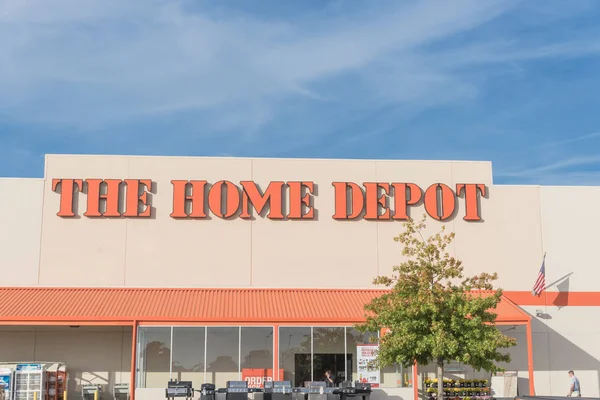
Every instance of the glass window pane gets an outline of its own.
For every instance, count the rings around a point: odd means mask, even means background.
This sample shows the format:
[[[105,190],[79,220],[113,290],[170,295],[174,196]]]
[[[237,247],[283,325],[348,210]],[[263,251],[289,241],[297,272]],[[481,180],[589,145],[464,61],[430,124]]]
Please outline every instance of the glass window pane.
[[[325,371],[331,370],[331,379],[333,383],[326,381],[329,386],[336,386],[341,382],[345,380],[346,361],[345,352],[345,331],[344,327],[313,327],[313,380],[318,381],[325,381]]]
[[[281,327],[279,331],[279,367],[284,370],[283,380],[290,381],[296,387],[304,386],[304,382],[311,381],[311,327]]]
[[[250,387],[264,387],[264,379],[273,380],[273,327],[242,327],[241,334],[241,355],[242,379],[248,381]]]
[[[171,338],[171,327],[139,327],[138,332],[138,343],[139,347],[138,362],[140,373],[138,387],[147,388],[164,388],[170,378],[170,372],[171,352],[170,348]]]
[[[204,381],[205,327],[173,327],[173,345],[172,354],[173,352],[172,378],[185,381],[192,381],[194,388],[199,388]]]
[[[208,327],[207,332],[207,356],[206,354],[207,372],[206,378],[207,383],[214,383],[219,388],[226,388],[226,381],[236,381],[240,379],[239,368],[239,327]]]
[[[368,332],[362,333],[353,328],[349,327],[346,331],[347,357],[348,357],[348,375],[353,383],[361,378],[361,377],[358,371],[357,358],[357,346],[368,344],[376,344],[378,341],[378,336],[377,332]]]
[[[404,368],[400,365],[394,365],[384,368],[381,372],[381,387],[384,388],[412,387],[412,382],[413,378],[412,373],[412,367]]]

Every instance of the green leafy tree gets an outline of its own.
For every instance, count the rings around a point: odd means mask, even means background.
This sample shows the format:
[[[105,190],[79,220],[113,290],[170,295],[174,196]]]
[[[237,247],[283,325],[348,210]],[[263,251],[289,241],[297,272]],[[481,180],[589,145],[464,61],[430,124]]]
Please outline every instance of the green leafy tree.
[[[387,286],[391,290],[374,299],[366,307],[366,322],[355,327],[361,332],[372,331],[387,328],[391,331],[382,337],[375,364],[379,369],[397,363],[409,368],[416,361],[421,365],[437,364],[438,398],[443,398],[444,362],[459,361],[478,370],[485,370],[492,373],[503,370],[496,363],[510,361],[510,355],[502,353],[497,350],[517,345],[515,339],[503,335],[494,325],[497,315],[494,311],[501,298],[502,289],[494,289],[492,282],[497,279],[497,274],[484,274],[464,278],[462,263],[446,251],[454,238],[454,233],[445,234],[445,227],[438,233],[425,239],[422,234],[426,219],[424,215],[422,220],[417,223],[411,219],[404,224],[405,232],[393,239],[403,245],[402,253],[407,260],[395,267],[391,277],[381,276],[376,278],[373,284]],[[469,292],[473,290],[486,290],[485,296]]]

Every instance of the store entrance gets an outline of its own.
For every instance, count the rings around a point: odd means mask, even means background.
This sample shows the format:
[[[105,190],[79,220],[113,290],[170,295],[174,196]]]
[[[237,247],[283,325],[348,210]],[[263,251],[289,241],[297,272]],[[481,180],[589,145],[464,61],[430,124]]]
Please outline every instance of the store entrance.
[[[313,381],[324,381],[325,371],[331,370],[336,386],[340,383],[345,380],[345,373],[347,368],[348,376],[352,376],[352,354],[340,354],[338,353],[324,354],[315,353],[313,361]],[[305,383],[311,381],[311,363],[310,354],[295,354],[295,381],[292,383],[297,387],[303,387]],[[346,359],[346,365],[343,363]]]

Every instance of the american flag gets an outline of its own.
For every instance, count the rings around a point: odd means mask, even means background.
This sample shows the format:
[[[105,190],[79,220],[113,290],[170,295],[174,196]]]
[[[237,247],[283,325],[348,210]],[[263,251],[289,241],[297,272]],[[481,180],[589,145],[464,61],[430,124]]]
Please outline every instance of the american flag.
[[[545,288],[546,284],[545,279],[545,255],[540,269],[537,278],[533,287],[532,294],[537,296],[538,295],[542,293]]]

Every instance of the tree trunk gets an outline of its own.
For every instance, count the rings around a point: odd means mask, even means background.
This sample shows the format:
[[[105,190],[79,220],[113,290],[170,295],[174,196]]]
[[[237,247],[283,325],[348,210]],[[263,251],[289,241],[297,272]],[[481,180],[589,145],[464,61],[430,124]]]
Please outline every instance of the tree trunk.
[[[437,393],[438,392],[437,396],[438,400],[442,400],[444,396],[444,387],[443,383],[444,377],[444,360],[438,357],[437,362],[437,369],[438,389]]]

